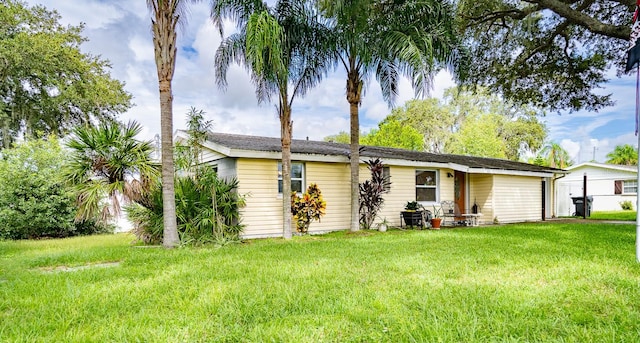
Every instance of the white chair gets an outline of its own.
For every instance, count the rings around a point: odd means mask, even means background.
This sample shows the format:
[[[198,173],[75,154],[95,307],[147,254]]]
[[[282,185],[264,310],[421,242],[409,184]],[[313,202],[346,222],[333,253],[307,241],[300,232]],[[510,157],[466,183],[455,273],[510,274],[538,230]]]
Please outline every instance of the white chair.
[[[442,226],[447,226],[448,221],[452,222],[448,225],[452,225],[455,223],[456,213],[456,205],[454,201],[444,200],[446,201],[441,201],[440,206],[441,204],[441,215],[443,219]]]

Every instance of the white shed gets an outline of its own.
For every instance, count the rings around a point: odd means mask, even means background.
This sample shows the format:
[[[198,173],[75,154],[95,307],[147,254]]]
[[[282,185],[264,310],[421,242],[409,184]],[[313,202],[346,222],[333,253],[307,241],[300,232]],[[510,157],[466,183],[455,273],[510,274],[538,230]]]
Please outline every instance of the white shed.
[[[556,179],[556,214],[559,216],[567,216],[573,214],[575,210],[571,197],[581,197],[583,194],[583,180],[586,172],[587,177],[587,195],[593,196],[592,211],[609,211],[622,209],[620,203],[623,201],[631,201],[635,209],[637,201],[637,166],[627,166],[587,162],[566,168],[570,173],[563,177]]]

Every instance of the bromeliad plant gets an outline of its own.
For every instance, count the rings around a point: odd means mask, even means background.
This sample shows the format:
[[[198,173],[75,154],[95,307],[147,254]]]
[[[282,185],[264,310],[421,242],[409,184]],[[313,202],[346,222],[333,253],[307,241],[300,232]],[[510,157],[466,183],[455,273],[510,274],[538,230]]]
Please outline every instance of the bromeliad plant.
[[[306,192],[299,197],[296,192],[292,192],[291,199],[291,205],[293,218],[296,223],[297,232],[304,234],[307,233],[312,220],[320,220],[320,217],[324,215],[326,210],[326,203],[323,199],[321,192],[317,184],[313,183],[308,187]]]
[[[384,176],[382,161],[378,158],[364,162],[371,173],[371,179],[359,184],[360,202],[359,210],[360,216],[360,225],[364,228],[369,230],[372,226],[374,221],[384,202],[383,194],[388,193],[390,182],[388,176]]]

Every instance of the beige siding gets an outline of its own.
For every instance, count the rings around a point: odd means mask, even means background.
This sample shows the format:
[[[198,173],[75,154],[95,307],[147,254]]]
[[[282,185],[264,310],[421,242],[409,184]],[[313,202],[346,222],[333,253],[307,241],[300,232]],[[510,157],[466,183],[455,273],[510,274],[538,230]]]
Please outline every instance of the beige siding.
[[[379,215],[380,218],[386,218],[392,226],[400,226],[400,213],[404,208],[405,204],[409,201],[415,200],[415,168],[411,167],[389,166],[391,184],[390,191],[384,197],[385,201]]]
[[[385,195],[385,203],[379,215],[380,218],[386,218],[392,226],[399,226],[401,223],[400,213],[408,201],[412,201],[416,199],[415,174],[416,170],[430,170],[425,168],[420,168],[400,166],[390,166],[391,185],[390,192]],[[437,203],[421,203],[427,210],[433,210],[433,206],[443,200],[453,200],[454,194],[454,178],[447,178],[447,172],[454,173],[449,169],[439,170],[438,177],[438,196]]]
[[[350,221],[350,168],[348,164],[336,163],[308,162],[305,164],[306,170],[306,186],[312,183],[316,183],[322,193],[323,197],[327,204],[326,211],[326,215],[321,218],[320,222],[312,222],[309,229],[310,232],[339,230],[342,229],[349,229]]]
[[[441,169],[439,175],[439,197],[438,201],[444,201],[446,200],[453,201],[455,196],[454,193],[454,178],[447,178],[447,172],[452,174],[455,172],[451,169]]]
[[[511,222],[534,221],[541,220],[542,205],[541,186],[541,179],[536,177],[494,175],[494,205],[495,203],[494,215],[502,223]]]
[[[469,174],[469,202],[473,207],[474,200],[479,207],[479,212],[483,214],[479,219],[479,223],[491,223],[494,217],[493,190],[493,176],[484,174]]]
[[[244,237],[282,236],[282,195],[278,195],[277,182],[277,160],[239,159],[237,163],[238,178],[240,181],[239,192],[243,194],[248,193],[247,204],[242,211],[242,222],[245,226]],[[349,164],[313,162],[305,162],[305,188],[312,183],[317,183],[327,204],[326,215],[322,217],[320,222],[313,222],[310,227],[310,232],[319,232],[344,229],[348,229],[350,221],[350,190],[349,185],[350,175]],[[291,230],[295,230],[295,224]]]
[[[242,218],[242,223],[245,225],[244,236],[252,237],[261,236],[275,236],[282,235],[282,197],[278,195],[277,180],[278,176],[276,160],[249,159],[238,159],[236,163],[237,173],[239,184],[239,194],[247,194],[246,205],[241,214]]]
[[[542,206],[540,178],[499,175],[470,174],[468,180],[470,206],[475,200],[483,215],[480,219],[480,223],[491,223],[496,216],[500,222],[514,222],[540,219]],[[248,194],[247,205],[242,211],[243,223],[245,227],[244,236],[251,237],[282,236],[282,196],[277,193],[277,161],[262,159],[240,159],[236,160],[236,166],[240,194]],[[344,163],[305,162],[305,187],[312,183],[317,183],[327,204],[326,214],[320,221],[311,223],[310,232],[320,232],[349,229],[350,219],[350,176],[349,165]],[[415,171],[420,168],[401,166],[390,166],[391,186],[389,193],[385,195],[385,202],[379,214],[379,219],[386,218],[392,226],[400,226],[400,213],[407,201],[415,200]],[[453,173],[453,170],[445,169],[439,171],[439,201],[454,199],[454,178],[447,178],[447,172]],[[363,164],[360,171],[360,181],[370,178],[369,172]],[[431,209],[433,204],[425,203],[426,209]]]

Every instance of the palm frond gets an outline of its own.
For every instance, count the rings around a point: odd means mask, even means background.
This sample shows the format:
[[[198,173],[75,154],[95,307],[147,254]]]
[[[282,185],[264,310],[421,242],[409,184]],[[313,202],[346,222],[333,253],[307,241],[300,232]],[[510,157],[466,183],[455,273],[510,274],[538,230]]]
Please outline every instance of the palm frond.
[[[210,15],[214,25],[218,28],[219,33],[222,35],[224,34],[223,30],[224,20],[227,19],[235,22],[237,30],[241,32],[245,30],[244,29],[252,14],[267,10],[268,8],[264,2],[260,0],[211,0],[211,11]]]

